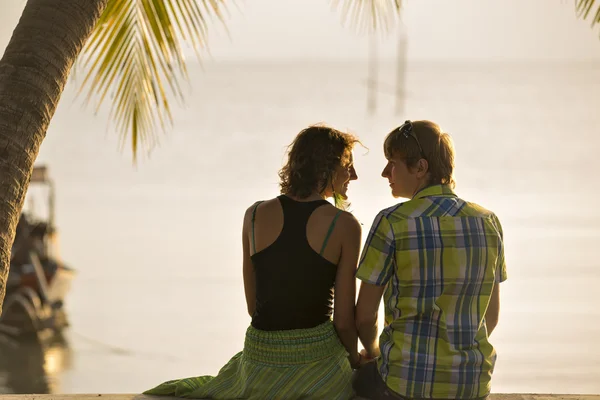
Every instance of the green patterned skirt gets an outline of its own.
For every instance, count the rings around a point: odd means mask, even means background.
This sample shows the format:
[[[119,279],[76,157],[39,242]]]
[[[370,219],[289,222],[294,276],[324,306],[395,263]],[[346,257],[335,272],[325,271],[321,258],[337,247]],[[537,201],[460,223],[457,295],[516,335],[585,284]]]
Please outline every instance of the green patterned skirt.
[[[148,391],[143,394],[202,399],[311,399],[344,400],[352,398],[353,394],[351,384],[352,370],[348,360],[348,354],[339,339],[331,321],[313,328],[283,331],[261,331],[250,326],[247,330],[243,351],[235,355],[219,372],[217,376],[201,376],[168,381]]]

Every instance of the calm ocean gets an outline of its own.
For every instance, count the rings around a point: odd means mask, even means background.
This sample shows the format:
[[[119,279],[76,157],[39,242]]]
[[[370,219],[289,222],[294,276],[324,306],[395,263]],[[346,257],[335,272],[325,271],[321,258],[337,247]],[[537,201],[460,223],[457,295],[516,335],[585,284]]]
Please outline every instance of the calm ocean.
[[[37,358],[20,357],[9,371],[0,372],[0,393],[14,391],[14,374],[32,385],[46,379],[54,392],[140,392],[163,381],[186,376],[213,374],[242,347],[245,330],[248,325],[241,274],[241,224],[244,210],[255,201],[278,195],[277,175],[286,147],[297,132],[309,124],[323,122],[357,133],[368,149],[357,148],[355,155],[358,178],[348,189],[353,211],[363,224],[365,237],[375,213],[395,202],[379,172],[385,165],[381,147],[384,134],[407,119],[432,119],[453,135],[457,153],[457,193],[496,212],[504,227],[509,280],[502,285],[500,322],[491,339],[499,354],[493,382],[493,392],[600,393],[600,310],[597,293],[600,287],[600,212],[598,205],[600,187],[594,177],[600,169],[600,64],[447,63],[441,62],[413,63],[408,66],[404,113],[395,114],[395,97],[387,90],[394,85],[394,64],[382,64],[378,77],[387,84],[381,87],[375,116],[366,113],[366,65],[362,62],[311,62],[272,64],[206,63],[203,70],[192,62],[185,106],[173,105],[175,125],[149,157],[143,156],[133,168],[129,151],[118,152],[118,137],[108,129],[105,110],[96,116],[73,97],[78,86],[72,82],[64,94],[37,162],[48,164],[57,188],[57,216],[62,258],[79,271],[67,300],[72,326],[67,333],[67,345],[47,350],[43,366]],[[30,376],[15,367],[27,363]]]

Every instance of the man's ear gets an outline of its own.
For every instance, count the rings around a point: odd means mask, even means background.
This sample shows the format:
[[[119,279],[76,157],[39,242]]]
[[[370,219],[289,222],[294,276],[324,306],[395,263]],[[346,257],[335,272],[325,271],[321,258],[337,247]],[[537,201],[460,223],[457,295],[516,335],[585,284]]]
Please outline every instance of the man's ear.
[[[420,178],[424,177],[429,171],[428,161],[422,158],[417,162],[417,176]]]

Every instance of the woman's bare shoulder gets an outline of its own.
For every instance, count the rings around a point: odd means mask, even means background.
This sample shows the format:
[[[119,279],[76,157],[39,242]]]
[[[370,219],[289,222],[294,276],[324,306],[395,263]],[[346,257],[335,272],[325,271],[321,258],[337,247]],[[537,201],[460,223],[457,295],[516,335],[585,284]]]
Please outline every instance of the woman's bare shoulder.
[[[355,216],[351,213],[347,211],[342,211],[338,219],[339,223],[343,226],[344,230],[348,230],[348,233],[360,233],[362,229],[360,223]]]
[[[255,212],[258,213],[260,208],[260,213],[264,210],[272,209],[279,206],[279,202],[278,198],[273,198],[265,200],[258,200],[254,202],[246,209],[244,218],[246,221],[250,220]]]
[[[339,209],[332,205],[328,206],[330,205],[322,207],[324,212],[320,215],[324,218],[330,221],[330,218],[334,218],[338,214],[336,225],[339,226],[341,231],[345,231],[347,230],[351,233],[360,232],[361,226],[359,222],[353,214],[347,211]]]

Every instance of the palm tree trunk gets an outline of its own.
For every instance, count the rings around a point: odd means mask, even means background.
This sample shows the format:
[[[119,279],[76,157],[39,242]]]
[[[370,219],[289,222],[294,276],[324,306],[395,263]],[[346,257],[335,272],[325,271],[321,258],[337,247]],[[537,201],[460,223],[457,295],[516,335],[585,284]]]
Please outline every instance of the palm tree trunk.
[[[108,0],[28,0],[21,18],[0,62],[0,314],[5,292],[10,260],[10,254],[16,227],[22,208],[34,164],[50,121],[53,116],[71,68],[106,5]]]

